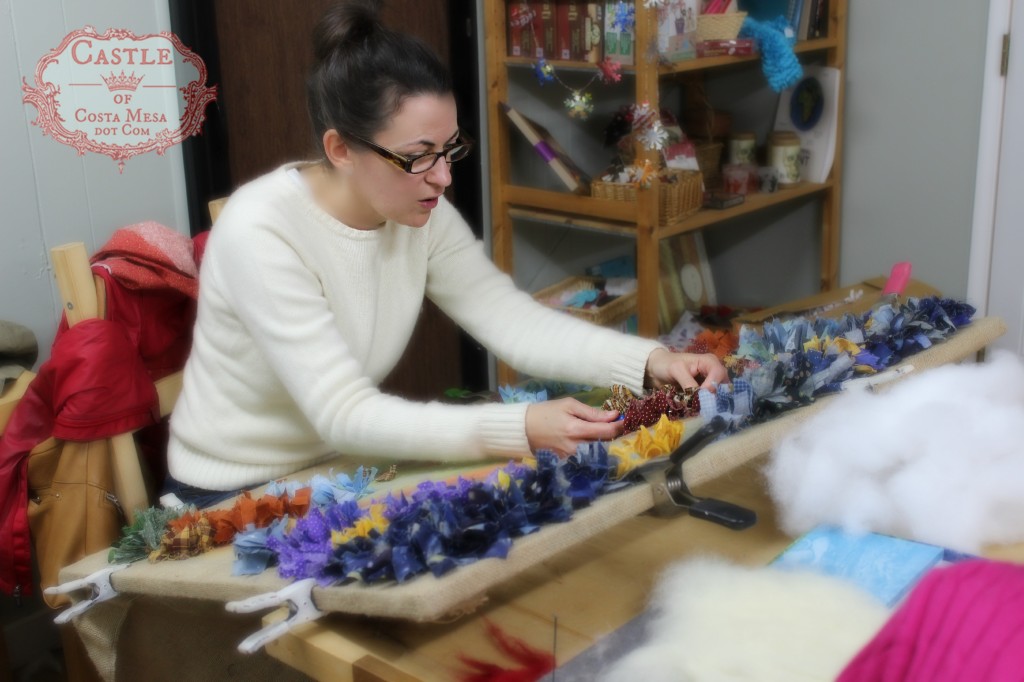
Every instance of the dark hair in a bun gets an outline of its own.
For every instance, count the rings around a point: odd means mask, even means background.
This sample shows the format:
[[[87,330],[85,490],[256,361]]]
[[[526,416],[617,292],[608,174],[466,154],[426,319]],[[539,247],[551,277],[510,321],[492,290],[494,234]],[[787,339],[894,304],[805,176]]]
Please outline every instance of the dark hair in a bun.
[[[387,124],[408,97],[423,94],[445,95],[452,92],[451,76],[434,52],[419,39],[387,28],[380,21],[381,0],[345,0],[332,6],[318,22],[313,33],[315,62],[307,82],[307,103],[316,144],[321,153],[323,133],[334,128],[344,137],[354,135],[370,139]]]

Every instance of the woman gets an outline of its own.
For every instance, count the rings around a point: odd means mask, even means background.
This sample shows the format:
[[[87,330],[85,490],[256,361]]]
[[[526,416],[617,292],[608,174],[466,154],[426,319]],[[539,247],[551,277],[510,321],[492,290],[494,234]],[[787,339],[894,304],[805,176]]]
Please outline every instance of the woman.
[[[458,406],[409,402],[376,389],[404,352],[425,295],[500,358],[530,375],[602,385],[623,384],[635,390],[669,381],[692,387],[700,376],[709,387],[728,378],[715,356],[671,353],[657,343],[595,327],[539,305],[492,264],[460,215],[442,196],[451,179],[449,165],[467,156],[473,144],[460,132],[450,78],[434,54],[419,41],[384,28],[378,21],[379,1],[352,0],[330,9],[314,32],[316,61],[308,82],[308,103],[321,161],[288,164],[238,189],[224,207],[204,254],[193,348],[185,370],[184,389],[173,414],[169,454],[170,486],[184,501],[204,504],[317,463],[335,453],[380,457],[462,460],[519,456],[542,447],[569,454],[581,442],[612,439],[622,431],[617,415],[565,399],[536,404]]]

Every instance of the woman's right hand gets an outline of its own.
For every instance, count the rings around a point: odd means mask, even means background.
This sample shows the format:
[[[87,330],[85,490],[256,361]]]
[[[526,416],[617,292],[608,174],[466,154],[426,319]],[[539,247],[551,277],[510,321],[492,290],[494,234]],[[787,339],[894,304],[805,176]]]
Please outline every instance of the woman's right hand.
[[[618,420],[619,411],[607,411],[587,405],[573,398],[563,398],[556,400],[531,404],[526,411],[526,433],[531,450],[549,449],[563,456],[573,454],[579,444],[600,440],[609,441],[621,435],[623,423]]]

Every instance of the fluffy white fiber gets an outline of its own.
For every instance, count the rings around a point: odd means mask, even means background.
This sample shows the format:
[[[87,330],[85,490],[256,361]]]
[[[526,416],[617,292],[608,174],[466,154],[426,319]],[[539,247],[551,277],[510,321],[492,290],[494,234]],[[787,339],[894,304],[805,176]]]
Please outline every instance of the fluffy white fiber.
[[[990,543],[1024,542],[1024,365],[1016,355],[997,351],[988,363],[944,366],[913,375],[880,393],[856,392],[842,395],[788,436],[774,450],[766,473],[782,529],[795,536],[827,522],[853,531],[875,531],[973,552]]]
[[[665,572],[653,594],[651,608],[656,612],[648,627],[648,641],[603,671],[599,682],[789,682],[833,680],[860,649],[880,630],[888,616],[886,608],[850,583],[820,574],[768,568],[748,569],[708,558],[679,563]]]

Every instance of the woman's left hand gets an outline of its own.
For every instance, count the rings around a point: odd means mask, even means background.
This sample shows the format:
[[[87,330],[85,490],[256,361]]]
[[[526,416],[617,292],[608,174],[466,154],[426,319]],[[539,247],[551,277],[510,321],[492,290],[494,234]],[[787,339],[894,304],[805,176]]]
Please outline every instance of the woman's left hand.
[[[647,376],[654,387],[659,387],[673,382],[683,388],[700,387],[714,391],[718,384],[728,382],[728,372],[716,355],[710,353],[698,354],[673,352],[663,348],[655,349],[649,356],[647,363]],[[698,378],[703,380],[698,384]]]

